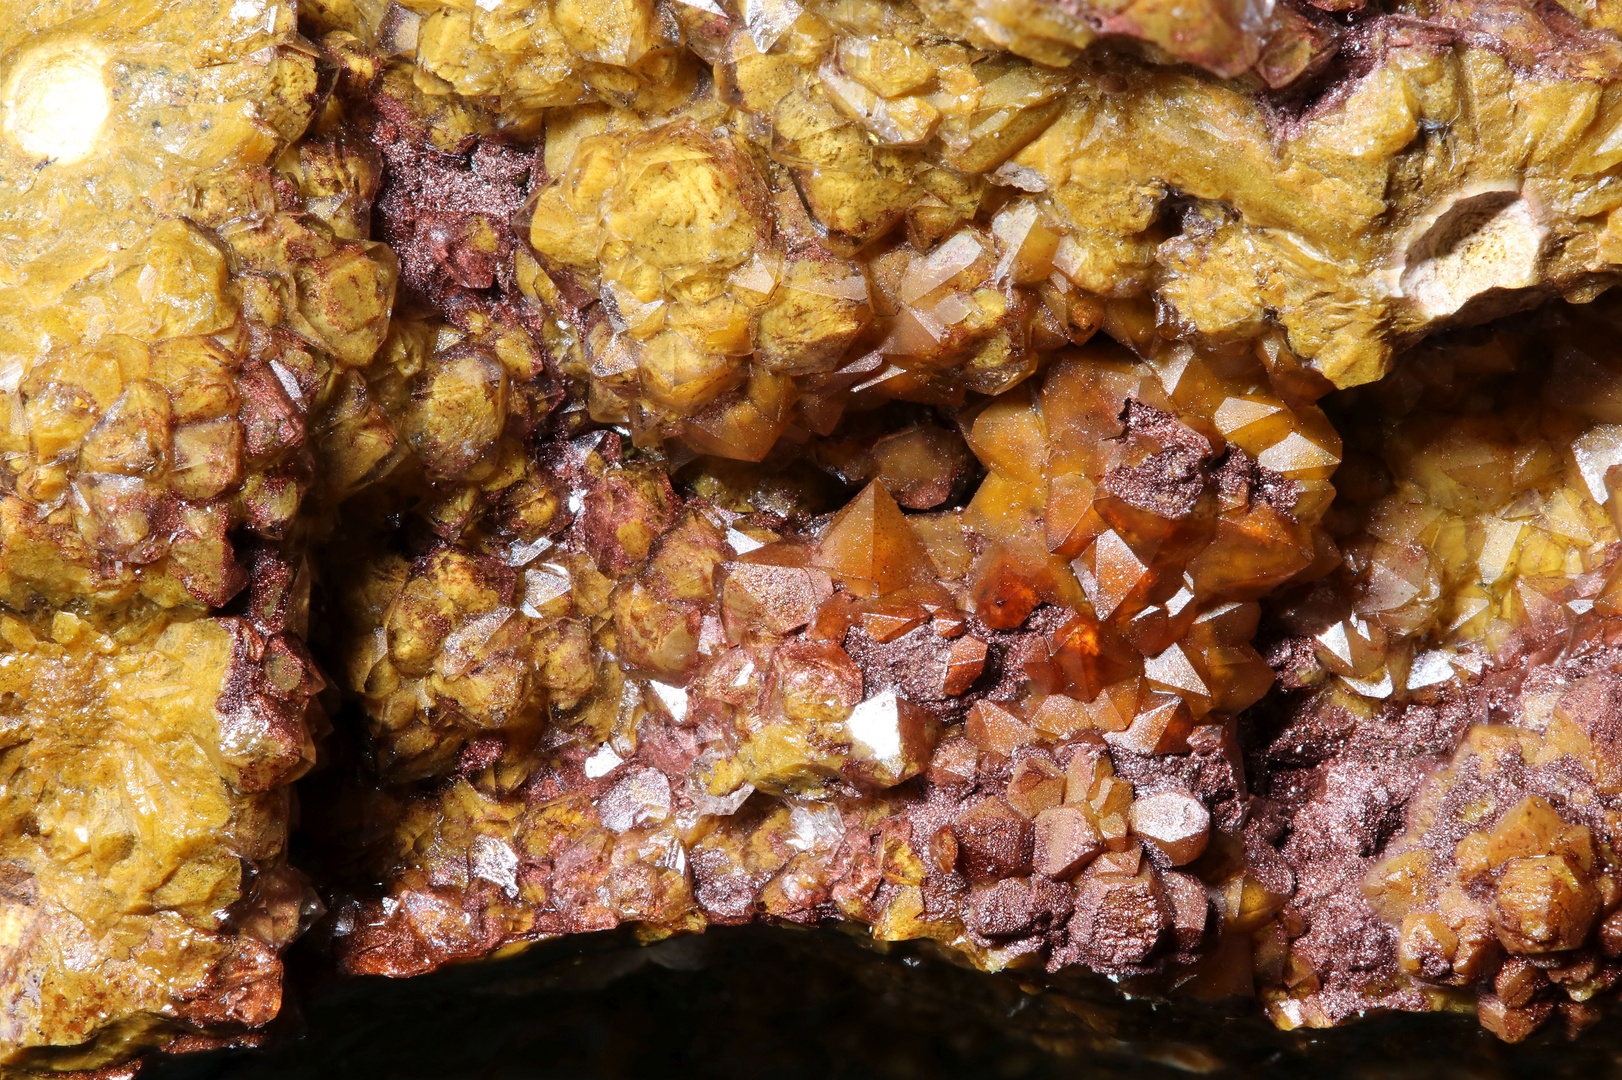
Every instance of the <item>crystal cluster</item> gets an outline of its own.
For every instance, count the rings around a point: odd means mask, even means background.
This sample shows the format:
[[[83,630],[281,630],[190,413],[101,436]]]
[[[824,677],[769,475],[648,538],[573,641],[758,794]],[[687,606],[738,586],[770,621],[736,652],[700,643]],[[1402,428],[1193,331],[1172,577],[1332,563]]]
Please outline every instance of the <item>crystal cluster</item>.
[[[927,939],[976,966],[1049,979],[1098,972],[1141,992],[1256,996],[1282,1028],[1333,1024],[1373,1009],[1469,1009],[1511,1041],[1557,1014],[1575,1031],[1622,974],[1618,512],[1622,395],[1615,338],[1621,49],[1605,8],[1460,1],[1420,6],[963,0],[479,0],[169,0],[135,14],[111,4],[0,0],[0,694],[0,1071],[111,1069],[142,1052],[247,1040],[281,1008],[280,950],[318,917],[323,956],[349,972],[400,975],[625,923],[646,939],[747,921],[861,925],[877,940]]]
[[[1280,849],[1297,876],[1296,895],[1258,940],[1263,999],[1283,1026],[1324,1026],[1367,1008],[1437,1009],[1476,1004],[1483,1026],[1515,1042],[1558,1011],[1572,1030],[1599,1018],[1591,999],[1622,979],[1618,935],[1617,791],[1618,645],[1622,643],[1618,505],[1622,371],[1610,349],[1613,302],[1601,299],[1595,312],[1560,308],[1467,340],[1421,349],[1401,372],[1353,404],[1340,426],[1350,449],[1330,523],[1346,561],[1336,573],[1282,601],[1278,612],[1290,635],[1278,646],[1286,683],[1298,690],[1265,752],[1262,789],[1293,824]]]
[[[180,1037],[201,1046],[266,1023],[281,1007],[280,953],[320,905],[286,857],[292,782],[314,764],[320,719],[309,703],[324,684],[302,642],[310,585],[300,504],[317,484],[311,445],[345,366],[366,361],[386,330],[395,277],[391,253],[309,220],[277,170],[315,117],[331,84],[331,66],[297,34],[295,8],[279,2],[156,5],[140,19],[115,6],[11,3],[0,17],[0,389],[0,627],[0,1067],[93,1068]]]
[[[544,159],[551,182],[538,192],[528,238],[545,267],[601,301],[602,329],[585,348],[595,414],[653,438],[682,437],[698,451],[759,460],[772,440],[739,441],[739,423],[766,433],[779,423],[824,435],[846,406],[890,399],[956,403],[963,390],[994,394],[1029,374],[1035,352],[1086,338],[1108,308],[1153,304],[1166,336],[1210,345],[1277,337],[1287,359],[1345,387],[1381,377],[1394,349],[1433,328],[1526,306],[1554,292],[1589,295],[1615,272],[1608,185],[1616,118],[1596,77],[1618,61],[1614,37],[1520,10],[1516,47],[1482,32],[1497,12],[1459,4],[1430,35],[1416,35],[1399,17],[1362,19],[1346,30],[1323,28],[1319,50],[1357,49],[1371,69],[1300,110],[1264,105],[1247,82],[1228,83],[1120,56],[1080,59],[1062,73],[1002,52],[965,48],[908,5],[873,3],[747,10],[741,18],[678,4],[691,47],[712,63],[717,92],[652,116],[578,109],[548,119]]]
[[[286,642],[236,618],[146,619],[105,634],[67,611],[59,611],[40,638],[15,616],[3,616],[0,676],[8,706],[0,735],[0,867],[0,995],[7,1004],[1,1031],[10,1065],[90,1069],[187,1032],[239,1031],[275,1018],[282,1000],[280,950],[294,939],[312,902],[303,875],[285,863],[291,781],[315,756],[302,714],[314,677]]]
[[[966,509],[906,515],[879,479],[839,510],[794,528],[760,510],[674,492],[666,476],[626,461],[619,437],[597,433],[560,446],[550,474],[584,497],[532,540],[488,516],[469,539],[410,560],[389,553],[351,575],[348,677],[370,713],[378,768],[387,780],[446,775],[449,786],[359,814],[394,831],[369,840],[390,893],[339,915],[351,969],[398,973],[485,952],[519,935],[587,930],[632,921],[655,933],[770,915],[807,921],[842,916],[870,923],[881,937],[938,937],[998,968],[1022,957],[1132,971],[1153,956],[1198,949],[1207,928],[1205,887],[1174,868],[1196,860],[1212,837],[1211,811],[1190,788],[1238,813],[1232,717],[1267,691],[1273,673],[1250,646],[1262,591],[1314,567],[1336,442],[1315,408],[1287,409],[1268,389],[1261,361],[1231,362],[1227,379],[1186,349],[1169,376],[1124,352],[1091,347],[1050,367],[1038,392],[1003,397],[964,421],[971,449],[993,467]],[[1258,417],[1229,430],[1287,473],[1261,465],[1205,415]],[[1162,756],[1192,754],[1209,776],[1164,775]],[[1115,942],[1114,904],[1142,922],[1130,943]],[[1289,457],[1303,430],[1330,444]],[[1143,798],[1116,766],[1124,758],[1139,775]],[[1074,519],[1056,540],[1042,531],[1047,520]]]

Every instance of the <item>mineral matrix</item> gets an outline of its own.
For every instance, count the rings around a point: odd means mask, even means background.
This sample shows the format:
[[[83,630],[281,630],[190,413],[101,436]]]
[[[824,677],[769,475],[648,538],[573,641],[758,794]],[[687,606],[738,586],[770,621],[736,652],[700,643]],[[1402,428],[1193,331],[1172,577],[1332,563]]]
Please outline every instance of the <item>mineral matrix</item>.
[[[1372,1011],[1464,1011],[1510,1042],[1555,1018],[1575,1034],[1622,975],[1622,309],[1605,293],[1622,268],[1622,48],[1609,7],[1504,1],[1090,5],[1074,0],[550,0],[3,1],[0,23],[0,1072],[126,1075],[144,1052],[252,1043],[282,1006],[282,951],[305,931],[338,971],[399,976],[624,924],[645,940],[749,921],[857,926],[878,941],[926,940],[970,966],[1056,980],[1097,972],[1136,994],[1211,1001],[1253,996],[1280,1028],[1327,1027]]]

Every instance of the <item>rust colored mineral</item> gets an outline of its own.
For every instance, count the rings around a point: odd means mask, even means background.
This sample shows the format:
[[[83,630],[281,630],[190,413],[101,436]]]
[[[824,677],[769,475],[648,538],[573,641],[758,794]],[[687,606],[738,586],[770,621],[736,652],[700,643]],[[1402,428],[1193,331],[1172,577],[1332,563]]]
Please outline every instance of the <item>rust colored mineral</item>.
[[[282,1008],[282,950],[306,930],[342,972],[405,976],[567,935],[631,925],[643,941],[737,923],[854,924],[878,941],[925,940],[969,965],[1040,982],[1104,975],[1139,994],[1253,999],[1280,1028],[1331,1026],[1375,1010],[1468,1011],[1509,1042],[1558,1017],[1575,1033],[1622,978],[1622,304],[1622,44],[1607,6],[1479,0],[1418,3],[1057,0],[154,0],[0,0],[0,1075],[125,1071],[146,1052],[251,1043]]]

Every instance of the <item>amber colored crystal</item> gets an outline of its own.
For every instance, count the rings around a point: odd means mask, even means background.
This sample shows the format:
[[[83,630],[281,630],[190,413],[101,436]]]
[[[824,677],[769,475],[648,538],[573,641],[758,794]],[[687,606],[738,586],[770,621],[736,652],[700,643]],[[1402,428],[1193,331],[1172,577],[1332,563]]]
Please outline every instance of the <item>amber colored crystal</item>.
[[[1622,383],[1613,357],[1620,244],[1617,23],[1602,5],[1119,4],[942,0],[161,2],[0,2],[0,640],[0,942],[0,1070],[115,1069],[145,1050],[248,1039],[281,1008],[280,952],[319,912],[286,853],[296,780],[309,863],[331,908],[313,952],[352,973],[403,974],[626,923],[647,939],[747,921],[861,925],[877,940],[930,939],[984,970],[1103,973],[1139,993],[1254,994],[1280,1027],[1323,1026],[1375,1011],[1466,1007],[1511,1042],[1557,1015],[1575,1032],[1622,977],[1622,869],[1617,860]]]
[[[876,482],[870,484],[836,515],[819,541],[816,563],[833,575],[845,588],[859,595],[882,595],[933,580],[932,566],[923,546],[883,484]]]

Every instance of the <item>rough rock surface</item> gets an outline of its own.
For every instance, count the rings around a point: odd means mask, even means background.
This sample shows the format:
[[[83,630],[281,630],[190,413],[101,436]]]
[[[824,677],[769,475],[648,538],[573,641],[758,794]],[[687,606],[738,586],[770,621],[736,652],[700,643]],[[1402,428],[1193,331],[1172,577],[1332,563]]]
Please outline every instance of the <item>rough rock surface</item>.
[[[386,330],[395,281],[392,253],[314,218],[280,168],[302,159],[309,174],[326,151],[304,136],[331,88],[332,64],[298,36],[294,7],[277,4],[86,5],[6,3],[0,16],[0,364],[0,609],[0,1068],[93,1069],[180,1038],[199,1046],[240,1037],[278,1014],[282,992],[279,954],[319,910],[319,899],[285,857],[294,781],[314,764],[322,716],[311,700],[324,684],[302,642],[310,584],[301,504],[319,484],[311,443],[348,366],[367,361]]]
[[[1621,52],[1608,9],[1487,1],[1418,6],[839,0],[722,2],[175,0],[143,6],[0,0],[0,712],[0,1071],[118,1070],[143,1050],[247,1040],[281,1008],[280,951],[319,915],[324,952],[342,971],[399,975],[623,923],[648,940],[735,922],[859,923],[879,941],[931,940],[977,967],[1043,977],[1098,972],[1141,992],[1258,997],[1280,1027],[1335,1024],[1372,1009],[1465,1009],[1512,1042],[1557,1014],[1575,1032],[1622,974],[1618,512],[1622,377],[1615,341]]]

